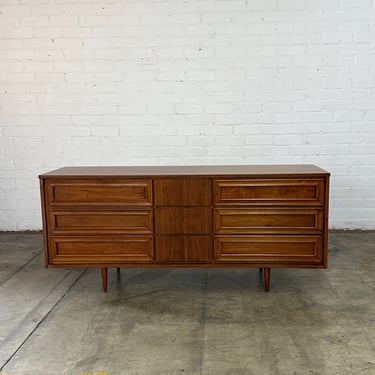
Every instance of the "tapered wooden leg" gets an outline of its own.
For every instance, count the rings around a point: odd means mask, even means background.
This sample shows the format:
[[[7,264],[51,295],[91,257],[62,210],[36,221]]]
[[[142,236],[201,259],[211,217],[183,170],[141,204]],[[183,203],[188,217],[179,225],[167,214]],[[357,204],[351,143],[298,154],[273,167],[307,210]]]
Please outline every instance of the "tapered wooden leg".
[[[108,268],[104,267],[102,269],[101,267],[102,284],[103,292],[107,292],[108,273]]]
[[[269,292],[270,288],[270,277],[271,269],[269,268],[264,268],[264,282],[265,292]]]

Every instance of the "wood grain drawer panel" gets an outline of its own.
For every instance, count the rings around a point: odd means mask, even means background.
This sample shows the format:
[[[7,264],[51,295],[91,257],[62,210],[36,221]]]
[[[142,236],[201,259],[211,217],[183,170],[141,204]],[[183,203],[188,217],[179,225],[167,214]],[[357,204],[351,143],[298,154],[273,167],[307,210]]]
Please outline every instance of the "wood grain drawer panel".
[[[237,208],[233,209],[227,208],[214,209],[215,221],[215,233],[220,234],[233,234],[237,233],[241,234],[252,233],[279,233],[296,234],[300,233],[309,234],[319,234],[323,229],[323,210],[319,209],[257,209]]]
[[[217,263],[247,263],[264,263],[291,264],[323,264],[322,245],[322,240],[320,236],[270,236],[215,236],[215,258]]]
[[[65,180],[63,181],[47,181],[47,199],[49,203],[56,204],[91,205],[95,206],[102,205],[152,205],[152,180],[133,180],[129,181],[125,180],[102,181],[98,180]]]
[[[207,206],[211,205],[212,198],[211,187],[211,180],[207,178],[188,178],[178,179],[174,178],[172,179],[157,179],[154,181],[155,201],[155,206]]]
[[[155,232],[161,234],[207,234],[211,233],[211,208],[203,207],[170,207],[166,208],[158,207],[155,210]]]
[[[236,204],[259,205],[285,205],[321,206],[324,202],[324,179],[256,179],[252,180],[214,180],[214,194],[216,204],[231,205]]]
[[[51,237],[49,240],[50,249],[49,262],[52,265],[66,264],[67,265],[79,265],[104,263],[148,263],[153,262],[153,240],[152,236],[146,236],[102,237],[81,237]]]
[[[212,260],[212,238],[209,236],[155,236],[157,259],[158,263],[210,263]]]
[[[116,233],[120,234],[133,233],[152,234],[153,226],[152,210],[132,210],[110,211],[97,210],[93,211],[83,210],[74,210],[69,211],[65,210],[49,210],[49,222],[50,230],[55,234],[67,232],[76,232],[85,234],[90,233],[96,234],[103,233]]]

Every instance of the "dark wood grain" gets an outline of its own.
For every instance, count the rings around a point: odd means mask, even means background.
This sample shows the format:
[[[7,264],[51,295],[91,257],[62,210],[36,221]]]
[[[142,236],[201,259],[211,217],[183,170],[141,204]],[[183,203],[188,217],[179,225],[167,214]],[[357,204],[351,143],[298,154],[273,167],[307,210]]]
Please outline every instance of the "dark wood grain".
[[[40,175],[45,262],[47,267],[100,267],[102,274],[103,290],[107,290],[107,267],[255,267],[264,269],[265,290],[269,292],[271,268],[299,267],[314,268],[327,268],[329,183],[329,173],[313,165],[284,165],[242,166],[73,167],[66,167]]]
[[[264,269],[264,284],[265,292],[267,292],[268,293],[270,289],[270,279],[271,269],[267,267],[265,268]]]
[[[107,233],[122,234],[153,234],[153,210],[151,209],[117,210],[98,210],[78,210],[68,209],[64,210],[54,209],[49,210],[49,214],[48,219],[50,231],[55,235],[80,233],[83,234],[103,234]]]
[[[84,265],[92,263],[96,264],[101,263],[104,265],[116,263],[120,264],[127,263],[146,263],[153,262],[153,243],[152,236],[104,236],[100,237],[94,236],[51,236],[49,240],[49,263],[55,265]]]
[[[155,205],[158,206],[210,206],[212,203],[212,197],[211,180],[207,178],[174,178],[160,179],[154,179]]]
[[[287,232],[291,234],[305,234],[309,233],[314,234],[320,234],[323,230],[323,209],[311,209],[301,208],[293,209],[267,208],[260,209],[252,208],[218,208],[214,210],[215,220],[215,234],[231,234],[236,233],[240,234],[261,233],[275,234]]]
[[[155,210],[155,232],[159,234],[207,234],[211,233],[211,209],[207,209],[206,207],[162,207],[164,208],[158,207]]]
[[[135,181],[121,180],[115,181],[81,180],[52,180],[46,182],[47,196],[48,202],[54,205],[91,205],[95,206],[102,205],[152,205],[152,181]]]
[[[290,177],[296,174],[298,177],[309,176],[328,176],[328,172],[314,165],[306,164],[301,164],[297,165],[222,165],[200,166],[85,166],[63,167],[40,175],[41,178],[48,177],[97,177],[105,179],[109,177],[133,177],[137,176],[154,177],[161,176],[165,177],[172,176],[211,176],[215,177],[224,175],[229,176],[233,176],[250,175],[254,177],[259,176],[267,176],[267,178],[282,176]]]
[[[324,202],[324,179],[290,179],[271,179],[227,180],[215,180],[214,185],[215,203],[218,205],[223,204],[235,205],[233,204],[254,205],[269,205],[276,206],[280,205],[287,206],[322,206]]]
[[[300,264],[322,264],[323,260],[322,245],[322,241],[321,236],[292,236],[288,235],[270,236],[230,236],[215,236],[215,260],[218,262],[232,263],[242,262],[275,263],[287,265],[291,263]]]
[[[106,294],[108,287],[107,289],[108,281],[108,268],[106,267],[102,267],[101,270],[102,284],[103,292],[105,292]]]
[[[176,235],[172,236],[156,236],[157,259],[159,263],[208,263],[212,261],[212,240],[210,236],[189,236]]]

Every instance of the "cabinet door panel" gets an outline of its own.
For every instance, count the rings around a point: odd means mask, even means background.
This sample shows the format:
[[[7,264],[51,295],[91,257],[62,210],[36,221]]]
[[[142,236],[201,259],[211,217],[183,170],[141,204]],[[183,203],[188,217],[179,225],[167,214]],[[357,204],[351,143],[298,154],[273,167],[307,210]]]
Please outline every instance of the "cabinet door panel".
[[[102,205],[152,205],[152,181],[145,180],[145,181],[108,180],[103,181],[97,180],[71,180],[59,181],[47,181],[47,196],[48,202],[58,205],[64,204],[97,206]]]
[[[279,205],[286,205],[321,206],[324,202],[324,179],[280,179],[276,180],[270,179],[259,180],[256,179],[252,180],[217,180],[214,182],[215,204],[229,204]]]
[[[216,262],[223,263],[244,263],[249,262],[288,264],[310,264],[315,265],[323,263],[322,246],[322,240],[320,236],[270,236],[216,236],[215,241],[215,256]]]
[[[49,264],[56,265],[62,264],[67,265],[87,265],[113,263],[149,263],[153,261],[153,243],[152,236],[134,237],[50,237],[49,242],[51,251],[49,257]]]
[[[156,247],[157,259],[159,263],[208,263],[212,261],[212,240],[210,236],[157,236],[155,240],[156,242]]]
[[[215,209],[215,231],[217,234],[250,233],[280,233],[293,234],[297,233],[312,234],[319,234],[323,229],[323,211],[319,209],[251,209],[240,208],[231,209],[222,208],[220,209]]]
[[[161,234],[207,234],[211,233],[211,208],[203,207],[189,207],[167,208],[159,208],[161,207],[155,209],[155,232]]]
[[[172,179],[157,179],[154,181],[155,199],[155,206],[207,206],[211,205],[211,183],[210,179],[200,178],[174,178]]]
[[[78,232],[84,234],[115,233],[119,234],[132,233],[147,233],[152,234],[153,221],[152,220],[152,209],[147,210],[127,210],[117,211],[113,210],[109,211],[101,210],[90,211],[86,210],[85,211],[51,210],[49,213],[49,223],[51,231],[55,234],[72,233]]]

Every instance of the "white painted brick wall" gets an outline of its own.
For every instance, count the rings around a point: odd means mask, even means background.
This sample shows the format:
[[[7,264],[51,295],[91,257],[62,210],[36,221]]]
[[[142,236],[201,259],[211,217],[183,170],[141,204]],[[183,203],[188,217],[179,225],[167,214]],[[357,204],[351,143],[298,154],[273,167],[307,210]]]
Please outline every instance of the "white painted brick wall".
[[[65,165],[120,165],[313,163],[332,172],[330,227],[375,229],[375,0],[65,0],[0,0],[0,230],[41,229],[38,174]]]

